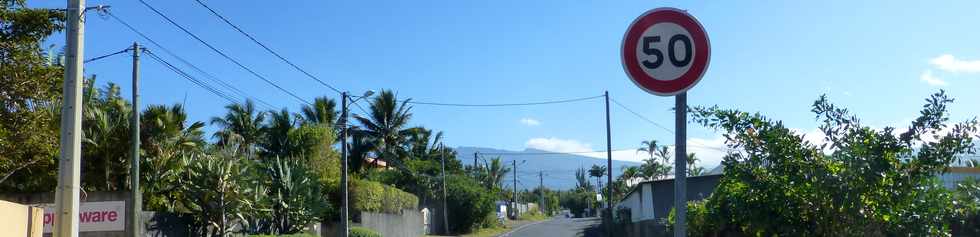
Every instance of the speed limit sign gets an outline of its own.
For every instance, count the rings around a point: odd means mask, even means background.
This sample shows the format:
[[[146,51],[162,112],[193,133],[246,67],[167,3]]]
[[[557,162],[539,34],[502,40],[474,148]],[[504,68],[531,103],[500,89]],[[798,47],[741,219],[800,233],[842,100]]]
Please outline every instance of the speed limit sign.
[[[621,49],[622,63],[627,74],[636,85],[650,93],[661,96],[672,96],[684,92],[694,86],[701,78],[707,69],[710,57],[710,43],[703,27],[695,18],[684,11],[673,8],[658,8],[649,11],[637,18],[629,27],[624,37]]]

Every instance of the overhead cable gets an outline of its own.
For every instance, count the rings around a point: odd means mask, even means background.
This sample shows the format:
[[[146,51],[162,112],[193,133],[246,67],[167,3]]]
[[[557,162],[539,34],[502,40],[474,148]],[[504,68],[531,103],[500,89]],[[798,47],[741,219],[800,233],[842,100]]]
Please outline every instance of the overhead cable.
[[[277,107],[263,100],[253,96],[251,96],[227,82],[218,78],[203,70],[188,61],[177,55],[147,35],[138,30],[127,22],[116,16],[110,12],[106,12],[109,16],[127,28],[155,46],[157,48],[186,65],[216,82],[223,87],[242,97],[248,98],[256,101],[270,109]]]
[[[208,10],[214,15],[243,35],[250,39],[253,42],[260,46],[268,52],[272,54],[298,71],[304,74],[308,77],[318,82],[322,85],[338,93],[342,93],[340,90],[328,84],[322,80],[305,70],[301,68],[291,61],[287,59],[280,54],[256,39],[256,38],[228,20],[227,18],[217,12],[209,6],[204,3],[200,0],[196,0],[197,3]]]
[[[258,78],[262,80],[299,101],[307,105],[313,105],[291,91],[286,89],[267,78],[261,75],[225,53],[214,46],[188,30],[160,11],[153,7],[143,0],[139,0],[139,2],[163,18],[171,24],[179,29],[221,56]]]

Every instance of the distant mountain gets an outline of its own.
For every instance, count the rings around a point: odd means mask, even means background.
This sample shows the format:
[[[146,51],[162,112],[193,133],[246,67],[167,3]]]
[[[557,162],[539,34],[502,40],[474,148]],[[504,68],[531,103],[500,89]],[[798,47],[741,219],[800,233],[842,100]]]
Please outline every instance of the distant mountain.
[[[487,162],[494,157],[499,157],[507,167],[512,167],[512,161],[517,161],[518,189],[533,189],[539,186],[539,171],[544,173],[543,184],[549,188],[567,189],[574,188],[577,182],[575,178],[575,171],[579,168],[587,169],[594,165],[606,166],[607,160],[598,158],[572,154],[541,154],[551,152],[533,149],[527,149],[523,151],[515,151],[477,147],[457,147],[458,158],[465,165],[471,165],[474,161],[474,153],[479,153],[479,163]],[[613,179],[621,174],[623,166],[639,166],[641,163],[625,161],[613,160]],[[508,173],[505,179],[505,187],[513,188],[513,173]],[[603,187],[607,183],[604,175],[602,179]],[[595,184],[595,177],[591,177],[590,182]],[[522,160],[526,162],[521,164]]]

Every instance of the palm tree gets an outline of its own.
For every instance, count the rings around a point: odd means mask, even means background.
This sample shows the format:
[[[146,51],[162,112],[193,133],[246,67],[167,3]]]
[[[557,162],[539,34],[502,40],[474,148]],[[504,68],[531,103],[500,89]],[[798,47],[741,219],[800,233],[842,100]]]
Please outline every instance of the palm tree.
[[[289,134],[295,127],[297,122],[293,115],[285,108],[284,108],[278,112],[274,111],[268,111],[269,118],[266,124],[261,126],[262,139],[259,144],[263,149],[266,155],[270,157],[275,156],[285,157],[290,155],[291,148],[289,142]]]
[[[179,207],[180,200],[184,198],[180,190],[182,188],[179,181],[182,177],[180,171],[186,169],[186,158],[201,152],[205,143],[203,136],[204,123],[199,121],[187,125],[187,113],[179,103],[169,107],[162,105],[149,105],[141,114],[141,149],[145,152],[141,162],[142,172],[141,180],[144,197],[145,207],[150,210],[175,212]]]
[[[646,152],[649,156],[651,159],[655,157],[655,154],[659,146],[657,141],[653,139],[652,139],[648,141],[642,141],[641,144],[643,147],[639,148],[636,152]]]
[[[382,92],[372,100],[368,117],[355,116],[356,120],[362,125],[356,131],[366,142],[370,144],[378,158],[390,164],[402,167],[402,157],[406,156],[403,144],[411,131],[405,128],[413,115],[410,113],[411,107],[407,105],[409,100],[399,102],[393,92],[389,90],[382,90]]]
[[[211,124],[220,126],[220,130],[213,135],[218,138],[218,145],[226,146],[231,145],[237,145],[240,153],[253,154],[255,147],[262,138],[261,131],[261,126],[265,120],[266,112],[257,111],[254,101],[248,100],[244,103],[236,103],[225,106],[228,111],[224,117],[212,117]]]
[[[646,152],[649,156],[640,167],[641,172],[643,176],[649,179],[657,179],[666,177],[670,174],[672,167],[669,162],[670,158],[670,152],[668,147],[666,146],[659,145],[656,140],[652,140],[648,141],[642,141],[640,145],[644,145],[636,152]]]
[[[618,179],[622,181],[628,186],[632,186],[632,180],[635,180],[633,179],[643,176],[642,171],[640,167],[634,166],[626,166],[622,167],[623,172]]]
[[[491,190],[497,190],[502,186],[502,182],[504,178],[512,169],[506,167],[501,161],[501,157],[496,157],[491,159],[490,158],[490,162],[486,164],[482,177],[483,182],[486,187]]]
[[[131,112],[130,103],[120,96],[120,89],[118,85],[110,83],[100,90],[92,87],[94,81],[89,81],[87,90],[85,95],[83,115],[83,144],[82,148],[83,156],[88,158],[82,161],[83,177],[82,184],[88,190],[117,190],[126,188],[131,145],[129,137]]]
[[[187,125],[187,114],[181,104],[176,104],[169,107],[162,105],[150,105],[142,112],[141,119],[141,148],[150,156],[161,156],[161,153],[183,151],[197,149],[201,149],[204,144],[203,131],[204,123],[199,121]],[[169,148],[174,150],[163,150]]]
[[[576,185],[576,189],[580,191],[589,191],[593,190],[593,185],[589,182],[587,177],[588,173],[588,171],[583,168],[580,168],[576,170],[575,177],[577,182]]]
[[[601,183],[600,178],[604,176],[607,170],[608,169],[604,166],[594,165],[588,170],[589,175],[593,177],[596,177],[599,188],[601,188]]]
[[[426,160],[431,159],[438,159],[437,155],[439,155],[440,149],[437,145],[442,144],[443,132],[438,132],[433,135],[432,131],[423,127],[408,128],[408,135],[405,142],[406,151],[409,153],[409,157]]]
[[[312,105],[304,105],[302,109],[303,121],[304,124],[322,124],[330,126],[334,125],[339,114],[336,110],[336,104],[335,100],[325,97],[316,97]]]
[[[697,158],[695,153],[689,153],[686,159],[688,176],[699,176],[703,174],[704,173],[704,169],[705,168],[696,166],[696,162],[700,159]]]

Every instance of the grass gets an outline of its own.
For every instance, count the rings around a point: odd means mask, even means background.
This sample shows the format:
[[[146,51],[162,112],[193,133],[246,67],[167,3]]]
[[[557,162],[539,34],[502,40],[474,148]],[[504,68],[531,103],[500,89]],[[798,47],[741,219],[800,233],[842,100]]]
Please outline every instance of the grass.
[[[498,226],[500,227],[488,228],[483,228],[469,234],[461,235],[463,237],[489,237],[496,236],[505,232],[511,229],[505,226]]]
[[[533,221],[539,221],[548,219],[549,217],[540,212],[531,212],[533,213],[528,213],[519,217],[520,220]]]

